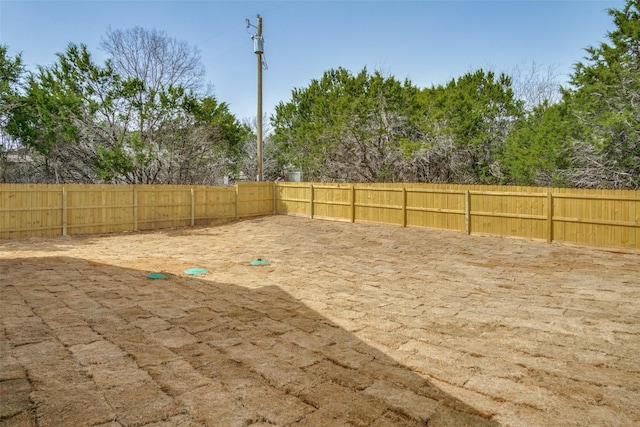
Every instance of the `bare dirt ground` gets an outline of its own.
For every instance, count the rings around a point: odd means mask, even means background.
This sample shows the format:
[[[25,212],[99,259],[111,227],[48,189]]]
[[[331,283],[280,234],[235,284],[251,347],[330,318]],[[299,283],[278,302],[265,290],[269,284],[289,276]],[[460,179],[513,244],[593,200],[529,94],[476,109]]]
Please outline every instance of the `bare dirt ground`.
[[[640,253],[436,230],[365,224],[348,224],[274,215],[215,227],[117,235],[0,241],[0,426],[290,426],[483,425],[546,426],[640,426]],[[206,267],[208,274],[188,277],[185,268]],[[158,271],[173,277],[153,281],[147,276]],[[250,266],[255,259],[268,259],[267,266]]]

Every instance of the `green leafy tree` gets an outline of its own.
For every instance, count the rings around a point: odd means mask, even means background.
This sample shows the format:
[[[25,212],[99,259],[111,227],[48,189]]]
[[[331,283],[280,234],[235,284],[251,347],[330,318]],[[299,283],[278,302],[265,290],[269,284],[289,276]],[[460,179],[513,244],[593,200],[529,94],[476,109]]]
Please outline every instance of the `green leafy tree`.
[[[628,0],[623,10],[610,9],[609,13],[613,18],[616,28],[608,34],[609,43],[602,43],[596,47],[586,48],[588,55],[583,62],[577,64],[571,80],[571,107],[585,128],[586,136],[574,142],[568,153],[573,165],[566,175],[572,184],[581,187],[640,188],[640,0]]]
[[[420,181],[497,183],[503,176],[499,161],[505,145],[505,140],[515,120],[523,115],[522,103],[515,98],[511,85],[511,79],[505,74],[496,75],[492,72],[480,70],[450,81],[448,84],[421,90],[420,99],[425,111],[424,144],[413,160],[416,175]]]
[[[401,82],[377,72],[370,74],[364,68],[357,76],[342,68],[326,71],[320,80],[313,79],[307,88],[293,90],[291,102],[277,104],[275,116],[271,120],[274,128],[273,142],[277,148],[279,164],[301,169],[306,180],[334,181],[340,180],[372,182],[402,180],[406,174],[406,156],[414,149],[419,138],[419,105],[416,100],[417,90],[409,81]]]
[[[546,102],[534,108],[532,112],[515,123],[512,130],[507,137],[505,149],[501,161],[503,171],[505,175],[504,182],[510,184],[530,186],[567,186],[564,172],[570,165],[566,152],[571,142],[579,138],[583,130],[569,106],[567,102],[563,102],[552,104]]]
[[[170,122],[170,131],[165,133],[164,146],[168,147],[171,182],[180,183],[221,183],[225,175],[236,175],[244,156],[243,146],[250,133],[249,127],[238,122],[235,117],[229,112],[228,104],[219,102],[213,97],[198,98],[193,97],[183,106],[186,112],[185,116]]]
[[[138,77],[123,77],[115,72],[109,60],[102,66],[95,64],[85,45],[70,44],[65,53],[58,55],[58,62],[50,67],[41,67],[38,73],[30,76],[23,102],[12,115],[8,128],[12,136],[24,144],[35,148],[46,160],[49,172],[47,180],[60,182],[185,183],[213,183],[221,177],[231,158],[238,155],[240,142],[246,131],[228,111],[227,105],[210,97],[200,98],[180,85],[170,85],[156,89],[147,87]]]
[[[58,62],[50,67],[40,67],[38,72],[29,76],[24,97],[20,106],[13,114],[8,127],[11,134],[24,145],[34,148],[45,160],[47,172],[46,180],[58,182],[97,182],[114,174],[110,169],[119,161],[114,153],[123,153],[125,145],[135,137],[126,132],[133,109],[122,102],[123,97],[140,90],[140,85],[135,82],[123,82],[114,72],[108,63],[103,67],[96,65],[92,60],[86,46],[70,44],[64,54],[58,54]],[[117,167],[131,169],[133,165],[120,162]]]
[[[14,158],[18,158],[22,154],[14,140],[9,134],[7,130],[10,117],[20,104],[20,93],[24,80],[25,71],[21,56],[19,54],[12,58],[8,54],[8,47],[5,45],[0,45],[0,181],[7,182],[14,180],[18,180],[19,171],[13,171]]]
[[[8,56],[8,47],[5,45],[0,45],[0,124],[3,130],[7,123],[8,114],[16,107],[19,99],[19,91],[25,71],[22,62],[21,54],[12,58]]]
[[[90,73],[103,74],[97,70],[89,70],[88,53],[77,46],[70,46],[67,56],[59,55],[60,62],[52,68],[40,68],[38,74],[29,74],[25,87],[25,94],[10,116],[6,128],[13,138],[21,144],[31,148],[44,157],[44,181],[58,181],[68,179],[67,175],[79,180],[92,180],[95,176],[85,167],[77,167],[83,164],[82,159],[76,159],[68,165],[68,175],[59,168],[66,155],[73,156],[72,150],[66,151],[61,147],[80,144],[81,131],[76,117],[83,117],[82,100],[78,95],[84,88],[84,83],[73,80],[80,69]],[[72,56],[79,66],[72,71],[69,66],[69,60]],[[57,157],[60,153],[62,158]]]

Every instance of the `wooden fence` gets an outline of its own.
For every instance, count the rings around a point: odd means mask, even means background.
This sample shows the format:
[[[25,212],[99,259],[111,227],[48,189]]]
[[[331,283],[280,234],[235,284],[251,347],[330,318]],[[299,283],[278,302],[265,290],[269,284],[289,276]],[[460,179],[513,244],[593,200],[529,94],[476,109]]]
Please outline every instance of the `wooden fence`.
[[[90,234],[191,226],[202,226],[234,220],[239,218],[277,213],[351,222],[360,221],[457,230],[469,233],[480,233],[568,242],[640,249],[640,191],[559,189],[530,187],[480,186],[424,184],[342,184],[249,182],[230,187],[185,186],[179,185],[66,185],[0,184],[0,239],[79,234]]]
[[[530,187],[444,185],[432,184],[346,184],[278,183],[276,187],[275,202],[277,213],[343,221],[379,222],[408,226],[430,227],[463,231],[467,233],[481,233],[569,242],[640,249],[640,191],[562,189]]]
[[[240,183],[233,187],[188,186],[180,185],[81,185],[0,184],[0,239],[80,234],[90,234],[154,229],[213,224],[251,216],[272,214],[274,210],[273,202],[274,198],[273,183]]]

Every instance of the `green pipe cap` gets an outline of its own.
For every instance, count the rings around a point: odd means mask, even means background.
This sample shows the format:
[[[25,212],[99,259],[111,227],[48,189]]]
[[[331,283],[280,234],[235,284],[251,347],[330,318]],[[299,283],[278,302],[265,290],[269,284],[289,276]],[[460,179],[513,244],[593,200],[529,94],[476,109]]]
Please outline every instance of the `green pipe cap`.
[[[209,271],[207,269],[203,268],[190,268],[185,270],[184,269],[184,273],[188,275],[200,275],[205,274]]]

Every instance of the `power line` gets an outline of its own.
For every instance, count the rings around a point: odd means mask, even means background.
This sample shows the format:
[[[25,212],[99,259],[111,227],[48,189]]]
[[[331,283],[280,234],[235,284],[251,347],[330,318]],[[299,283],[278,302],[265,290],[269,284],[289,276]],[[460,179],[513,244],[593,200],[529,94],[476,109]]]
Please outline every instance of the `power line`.
[[[229,27],[217,33],[198,43],[195,45],[199,46],[212,40],[236,28],[240,26],[240,24],[236,24]]]

